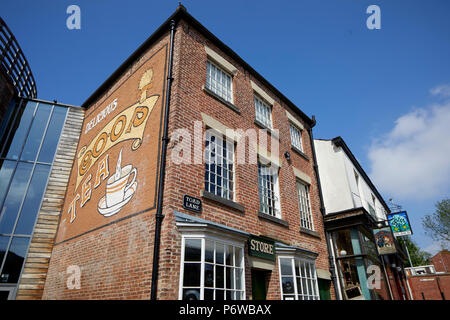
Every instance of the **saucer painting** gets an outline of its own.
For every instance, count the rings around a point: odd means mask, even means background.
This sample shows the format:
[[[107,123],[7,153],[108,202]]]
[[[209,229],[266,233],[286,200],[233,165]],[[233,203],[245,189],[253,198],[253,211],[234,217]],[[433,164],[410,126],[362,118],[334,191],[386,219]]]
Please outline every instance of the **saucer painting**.
[[[119,212],[131,199],[135,193],[135,192],[137,188],[137,182],[134,182],[125,193],[123,201],[120,202],[110,207],[107,207],[106,199],[106,195],[101,198],[98,204],[98,212],[104,216],[105,217],[109,217]]]

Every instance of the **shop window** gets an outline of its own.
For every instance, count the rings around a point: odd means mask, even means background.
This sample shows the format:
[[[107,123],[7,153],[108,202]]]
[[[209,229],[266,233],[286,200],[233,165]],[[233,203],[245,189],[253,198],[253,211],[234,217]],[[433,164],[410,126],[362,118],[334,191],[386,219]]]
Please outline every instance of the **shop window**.
[[[244,267],[244,261],[243,263],[244,251],[243,247],[223,241],[206,238],[193,238],[183,237],[184,254],[182,260],[181,284],[180,299],[187,300],[245,300]]]
[[[280,280],[282,296],[283,300],[319,300],[319,294],[317,280],[317,276],[314,262],[310,260],[290,257],[279,257]]]
[[[205,163],[205,190],[216,195],[229,200],[234,200],[234,144],[224,139],[220,135],[209,130],[206,132]]]

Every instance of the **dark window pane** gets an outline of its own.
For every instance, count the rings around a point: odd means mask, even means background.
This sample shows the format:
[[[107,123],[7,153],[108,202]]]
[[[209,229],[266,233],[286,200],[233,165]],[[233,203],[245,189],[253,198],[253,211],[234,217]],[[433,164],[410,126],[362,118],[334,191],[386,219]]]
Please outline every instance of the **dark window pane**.
[[[21,156],[21,160],[29,160],[34,161],[36,157],[37,153],[43,137],[44,133],[51,111],[51,106],[46,104],[39,104],[38,109],[32,123],[30,131],[27,137],[25,144],[24,149]]]
[[[0,267],[1,267],[3,260],[4,257],[6,253],[8,242],[10,238],[11,237],[0,236]],[[1,283],[1,278],[0,281]]]
[[[15,166],[16,162],[4,160],[0,160],[0,207],[6,194],[9,183]]]
[[[282,277],[282,281],[283,293],[286,294],[290,293],[294,293],[294,285],[293,278],[291,277]]]
[[[208,262],[214,262],[214,242],[210,240],[206,240],[205,245],[205,261]]]
[[[211,264],[205,264],[205,273],[204,286],[207,287],[213,287],[214,285],[214,266]]]
[[[14,159],[18,159],[21,150],[31,123],[36,105],[36,102],[28,102],[25,107],[20,110],[15,122],[11,130],[11,132],[7,142],[5,144],[5,148],[3,152],[2,151],[2,156]]]
[[[200,289],[184,289],[183,292],[183,300],[200,300]]]
[[[52,163],[54,156],[64,123],[67,111],[67,108],[63,107],[57,107],[55,106],[46,134],[39,156],[38,161]]]
[[[19,106],[19,102],[14,99],[13,99],[10,104],[6,112],[3,116],[3,118],[0,127],[0,141],[5,141],[7,137],[8,129],[12,124],[11,122],[13,121],[16,110]]]
[[[216,299],[214,300],[224,300],[224,290],[216,290]]]
[[[227,245],[226,248],[226,265],[231,265],[232,267],[233,263],[233,247],[229,245]]]
[[[200,285],[200,263],[185,263],[184,265],[183,286],[195,287]]]
[[[26,163],[19,163],[16,171],[13,178],[11,185],[0,213],[0,233],[11,233],[20,208],[21,203],[24,196],[33,165]]]
[[[204,289],[204,300],[214,300],[214,290],[212,289]]]
[[[226,300],[235,300],[235,295],[233,291],[227,290],[226,293]]]
[[[22,267],[25,257],[26,252],[28,248],[29,238],[18,237],[14,237],[6,257],[5,264],[3,268],[1,273],[0,278],[2,282],[13,283],[17,283]]]
[[[234,289],[234,280],[235,282],[234,276],[234,272],[233,268],[229,267],[226,267],[226,288],[229,289]]]
[[[36,165],[33,174],[21,212],[15,232],[17,234],[27,234],[31,235],[33,229],[37,214],[39,211],[42,198],[47,181],[50,169],[50,165]]]
[[[224,262],[224,245],[219,243],[216,243],[216,263],[219,264],[223,264]]]
[[[199,239],[186,239],[185,244],[185,261],[200,261],[201,259],[201,240]]]
[[[224,267],[222,266],[216,266],[216,288],[224,288]]]

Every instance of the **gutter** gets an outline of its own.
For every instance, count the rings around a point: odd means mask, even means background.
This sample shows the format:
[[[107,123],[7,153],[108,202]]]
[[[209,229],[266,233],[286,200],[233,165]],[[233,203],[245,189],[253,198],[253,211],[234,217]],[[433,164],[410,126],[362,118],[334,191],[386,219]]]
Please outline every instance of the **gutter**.
[[[173,80],[172,76],[173,54],[174,42],[175,24],[176,26],[175,20],[170,20],[170,39],[169,60],[167,82],[164,116],[164,125],[162,141],[162,149],[160,163],[158,187],[157,209],[155,219],[155,229],[154,246],[152,270],[151,291],[151,300],[156,300],[158,279],[159,257],[162,219],[164,219],[164,215],[162,214],[165,173],[165,167],[167,151],[167,146],[170,139],[168,135],[169,109],[170,105],[171,85]]]
[[[312,129],[315,125],[316,121],[314,114],[311,119],[313,120],[312,125],[308,129],[312,151],[313,159],[313,165],[317,182],[318,189],[319,193],[320,205],[320,211],[322,215],[324,222],[325,216],[325,209],[321,184],[319,173],[319,171],[315,149],[313,136]],[[339,300],[342,300],[342,297],[338,288],[339,288],[333,256],[333,254],[329,244],[330,244],[330,235],[325,229],[324,231],[326,239],[326,245],[328,253],[329,266],[334,288],[336,298]]]

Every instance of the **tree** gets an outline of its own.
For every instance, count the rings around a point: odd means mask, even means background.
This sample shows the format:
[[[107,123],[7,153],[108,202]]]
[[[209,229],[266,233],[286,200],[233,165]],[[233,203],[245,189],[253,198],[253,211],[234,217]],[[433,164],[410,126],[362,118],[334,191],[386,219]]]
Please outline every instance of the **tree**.
[[[427,215],[422,218],[422,225],[425,230],[425,233],[430,236],[433,240],[440,241],[446,243],[450,243],[450,198],[448,198],[436,203],[436,210],[433,214]]]
[[[407,236],[408,237],[403,237],[398,241],[400,242],[407,247],[411,261],[414,267],[415,266],[419,266],[426,265],[430,264],[429,258],[433,255],[425,251],[422,251],[416,244],[416,243]],[[413,267],[409,265],[409,260],[404,267]]]

